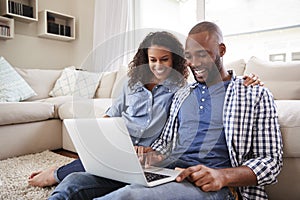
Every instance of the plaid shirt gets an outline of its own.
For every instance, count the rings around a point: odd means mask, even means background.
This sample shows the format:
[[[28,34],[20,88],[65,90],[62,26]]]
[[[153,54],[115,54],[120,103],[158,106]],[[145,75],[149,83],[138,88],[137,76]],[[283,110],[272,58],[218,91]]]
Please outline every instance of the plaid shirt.
[[[232,167],[237,167],[242,165],[250,167],[256,175],[258,184],[257,186],[239,187],[239,190],[244,199],[267,199],[267,195],[264,189],[264,185],[277,182],[276,178],[282,167],[282,153],[283,155],[281,134],[280,132],[276,107],[272,94],[266,88],[258,86],[243,86],[243,80],[233,76],[232,80],[227,89],[224,102],[223,113],[223,124],[228,148]],[[160,137],[152,144],[152,148],[164,154],[169,153],[174,147],[176,143],[177,133],[179,124],[177,116],[181,106],[185,99],[197,85],[196,83],[181,89],[174,95],[169,118]]]

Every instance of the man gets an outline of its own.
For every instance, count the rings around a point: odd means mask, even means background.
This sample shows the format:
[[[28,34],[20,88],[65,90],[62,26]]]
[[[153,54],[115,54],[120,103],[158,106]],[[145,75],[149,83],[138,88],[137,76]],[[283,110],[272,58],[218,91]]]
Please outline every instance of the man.
[[[223,66],[222,59],[226,51],[226,47],[223,43],[222,33],[217,25],[209,22],[202,22],[193,27],[189,33],[186,43],[185,55],[197,82],[178,91],[174,97],[170,112],[170,116],[159,139],[152,145],[153,149],[169,157],[164,162],[171,168],[177,167],[184,168],[181,174],[177,177],[176,181],[151,188],[135,185],[126,185],[117,182],[86,174],[73,174],[68,177],[59,185],[54,193],[53,198],[62,194],[71,198],[91,198],[97,196],[103,196],[98,199],[235,199],[234,194],[238,193],[242,199],[268,199],[263,186],[276,182],[276,178],[282,167],[282,143],[277,116],[276,107],[272,96],[267,89],[259,86],[244,87],[242,80],[227,72]],[[76,189],[70,185],[70,183],[76,185]],[[83,184],[86,188],[77,188]]]

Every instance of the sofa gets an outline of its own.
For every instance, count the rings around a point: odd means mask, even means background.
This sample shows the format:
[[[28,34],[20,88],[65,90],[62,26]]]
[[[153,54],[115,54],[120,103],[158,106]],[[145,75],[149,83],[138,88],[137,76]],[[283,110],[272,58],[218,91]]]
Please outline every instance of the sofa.
[[[23,93],[13,100],[9,92],[5,92],[9,95],[0,94],[0,129],[0,160],[11,157],[40,152],[48,149],[52,150],[64,148],[68,150],[75,150],[68,139],[64,143],[63,132],[63,125],[62,120],[66,118],[85,117],[101,117],[112,103],[112,93],[118,90],[116,87],[121,75],[126,77],[126,68],[122,65],[118,71],[95,73],[91,73],[77,70],[73,67],[67,67],[59,70],[43,69],[30,69],[13,67],[2,57],[0,57],[0,93],[9,90],[9,87],[19,91],[27,88],[15,88],[14,84],[7,85],[6,87],[2,85],[3,79],[9,75],[2,72],[8,69],[3,69],[3,65],[10,67],[9,70],[14,72],[13,76],[16,76],[24,82],[17,81],[17,85],[27,84],[34,91],[34,95],[21,101]],[[95,78],[91,92],[92,95],[84,94],[79,94],[73,91],[69,91],[66,88],[71,80],[77,84],[71,86],[83,85],[80,81],[80,77],[85,77],[86,81],[90,79]],[[64,82],[63,78],[67,78],[69,82]],[[7,82],[13,82],[17,80],[7,80]],[[52,94],[56,86],[57,92]],[[79,78],[73,76],[76,72]],[[72,90],[77,90],[82,88],[76,88]],[[57,80],[61,80],[59,84]]]
[[[48,70],[19,68],[13,67],[16,71],[37,94],[25,100],[17,102],[4,102],[0,103],[0,138],[0,160],[15,156],[38,152],[48,149],[52,150],[62,148],[71,151],[76,151],[65,128],[62,123],[64,119],[71,118],[101,117],[112,103],[112,99],[117,95],[126,77],[126,67],[122,66],[116,71],[98,73],[99,78],[93,96],[85,97],[73,93],[67,94],[50,95],[65,71],[72,70],[79,73],[84,73],[75,69]],[[245,74],[253,73],[257,74],[264,83],[266,87],[270,89],[274,97],[276,105],[278,109],[279,121],[282,134],[284,151],[284,166],[278,178],[278,183],[266,187],[267,192],[270,200],[283,199],[300,199],[300,100],[300,62],[286,63],[273,63],[265,61],[255,57],[251,57],[246,63],[244,59],[226,63],[226,68],[234,70],[237,75],[241,76]],[[191,82],[194,78],[190,76],[188,81]]]

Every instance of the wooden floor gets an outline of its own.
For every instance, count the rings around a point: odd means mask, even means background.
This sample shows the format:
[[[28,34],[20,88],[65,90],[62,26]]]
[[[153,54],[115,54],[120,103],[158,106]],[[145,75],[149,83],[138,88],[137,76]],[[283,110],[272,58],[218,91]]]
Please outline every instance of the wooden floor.
[[[72,158],[79,158],[77,153],[72,152],[67,150],[61,149],[56,149],[58,150],[53,150],[53,152],[57,153],[64,156]]]

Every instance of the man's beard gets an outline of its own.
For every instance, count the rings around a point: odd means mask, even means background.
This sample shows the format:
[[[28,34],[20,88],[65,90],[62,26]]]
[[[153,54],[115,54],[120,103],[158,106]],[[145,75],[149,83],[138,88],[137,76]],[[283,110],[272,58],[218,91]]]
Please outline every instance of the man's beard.
[[[208,84],[213,83],[217,81],[217,80],[221,80],[220,69],[221,71],[221,57],[219,56],[218,55],[212,64],[212,67],[210,68],[209,69],[208,75],[205,81],[204,82],[202,81],[197,80],[196,75],[195,77],[195,72],[193,72],[194,77],[197,82],[207,84],[205,85],[210,85]]]

